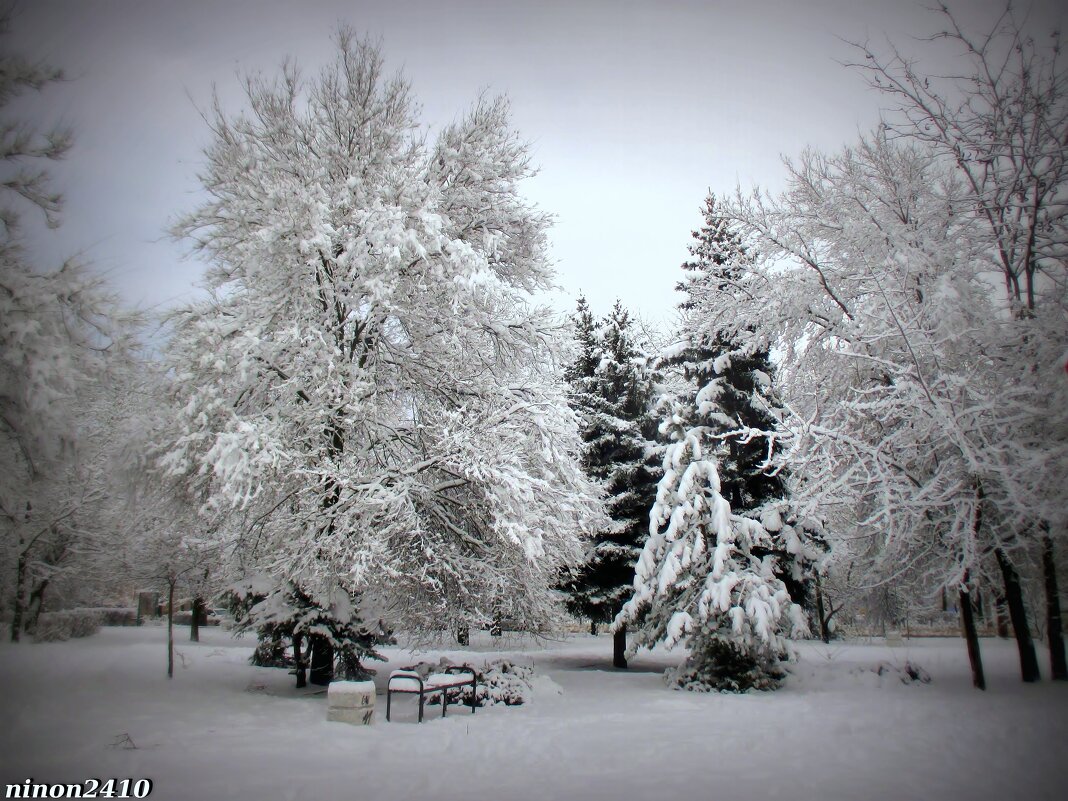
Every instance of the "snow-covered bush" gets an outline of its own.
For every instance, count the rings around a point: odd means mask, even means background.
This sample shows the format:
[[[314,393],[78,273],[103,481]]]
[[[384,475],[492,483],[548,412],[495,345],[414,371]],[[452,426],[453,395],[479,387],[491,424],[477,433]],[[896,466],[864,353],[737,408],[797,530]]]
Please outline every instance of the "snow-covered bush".
[[[99,610],[89,609],[76,609],[50,613],[43,613],[39,616],[34,634],[35,642],[46,642],[65,641],[72,638],[80,638],[90,636],[99,630],[103,617]]]
[[[681,665],[665,672],[664,679],[672,688],[701,692],[746,692],[750,690],[766,690],[778,688],[786,675],[776,660],[771,659],[767,653],[759,649],[748,649],[741,643],[714,636],[696,636],[691,641],[691,654]]]
[[[501,704],[508,706],[522,705],[530,700],[532,689],[533,671],[531,667],[517,664],[507,659],[498,659],[484,663],[481,669],[476,669],[476,696],[475,705],[480,707]],[[443,657],[438,663],[420,662],[410,668],[425,678],[432,673],[439,672],[456,664]],[[447,691],[449,704],[470,703],[470,692],[467,687]],[[427,702],[433,704],[441,704],[440,695],[436,695]],[[463,667],[474,667],[465,663]]]
[[[533,669],[523,665],[519,665],[506,659],[499,659],[485,664],[478,674],[476,697],[476,706],[484,706],[503,704],[509,706],[520,705],[529,701],[533,676]]]

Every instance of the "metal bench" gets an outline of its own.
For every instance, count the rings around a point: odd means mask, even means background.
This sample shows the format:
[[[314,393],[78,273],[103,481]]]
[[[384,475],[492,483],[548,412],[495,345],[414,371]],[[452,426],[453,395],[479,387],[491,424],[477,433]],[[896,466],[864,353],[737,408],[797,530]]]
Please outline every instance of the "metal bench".
[[[477,678],[474,668],[467,666],[448,665],[443,670],[431,674],[424,679],[413,667],[404,667],[391,672],[387,685],[387,697],[386,720],[390,720],[392,693],[415,694],[419,695],[419,722],[423,721],[425,700],[435,693],[441,693],[442,717],[445,717],[448,703],[448,690],[466,687],[470,687],[470,704],[472,715],[475,711]]]

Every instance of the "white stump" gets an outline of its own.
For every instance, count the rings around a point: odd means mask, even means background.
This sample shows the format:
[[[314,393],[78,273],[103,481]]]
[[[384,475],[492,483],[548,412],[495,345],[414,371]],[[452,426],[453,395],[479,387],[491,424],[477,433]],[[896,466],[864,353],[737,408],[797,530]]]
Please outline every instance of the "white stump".
[[[370,725],[373,721],[375,698],[375,685],[371,680],[365,681],[332,681],[328,687],[328,703],[327,720],[347,723],[355,725]]]

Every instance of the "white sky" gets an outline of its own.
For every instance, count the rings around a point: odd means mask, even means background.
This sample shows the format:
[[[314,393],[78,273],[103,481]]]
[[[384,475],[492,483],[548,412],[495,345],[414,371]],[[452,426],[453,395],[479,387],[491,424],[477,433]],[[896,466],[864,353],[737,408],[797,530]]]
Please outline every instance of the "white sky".
[[[720,194],[757,184],[777,190],[783,183],[780,154],[796,154],[806,146],[834,150],[875,125],[883,98],[835,61],[850,54],[839,38],[890,37],[909,47],[908,36],[931,34],[939,20],[913,0],[750,0],[670,0],[666,2],[452,0],[312,0],[31,0],[17,16],[6,46],[64,68],[72,80],[12,109],[71,123],[76,135],[75,149],[53,172],[67,199],[63,228],[36,238],[39,258],[56,263],[75,251],[107,273],[129,301],[145,308],[158,308],[192,296],[202,268],[164,234],[171,218],[196,204],[196,173],[208,132],[196,108],[207,106],[213,82],[226,102],[239,103],[238,73],[253,70],[273,71],[287,54],[309,72],[332,56],[331,32],[339,20],[382,40],[388,67],[403,69],[424,109],[424,122],[441,125],[463,112],[483,88],[509,95],[517,128],[530,143],[541,173],[526,186],[527,195],[558,218],[550,237],[566,310],[581,290],[600,314],[618,297],[632,310],[653,321],[669,319],[691,230],[700,224],[699,207],[708,188]],[[962,22],[981,28],[996,16],[1001,0],[958,0],[953,6]],[[1030,15],[1046,27],[1064,13],[1053,0],[1033,0]]]

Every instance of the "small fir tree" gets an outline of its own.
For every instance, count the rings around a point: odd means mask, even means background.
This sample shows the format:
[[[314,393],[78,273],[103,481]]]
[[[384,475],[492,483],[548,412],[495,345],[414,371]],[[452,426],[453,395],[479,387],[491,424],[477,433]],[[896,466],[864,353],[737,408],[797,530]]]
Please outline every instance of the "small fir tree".
[[[311,684],[326,685],[336,676],[348,680],[363,680],[376,672],[365,665],[366,661],[385,659],[375,649],[376,636],[361,623],[354,599],[341,589],[325,594],[314,594],[292,582],[267,589],[267,578],[262,577],[234,590],[239,631],[255,630],[260,641],[250,661],[259,666],[294,666],[297,688],[305,686],[309,667]]]
[[[579,299],[576,323],[577,357],[568,375],[573,389],[572,400],[582,420],[583,466],[587,475],[603,489],[608,526],[597,532],[583,564],[572,570],[565,584],[571,612],[590,619],[593,625],[612,622],[629,596],[634,576],[634,566],[645,540],[649,509],[655,496],[656,477],[648,464],[649,411],[652,389],[647,359],[639,349],[629,314],[618,301],[609,315],[597,324],[583,298]],[[614,666],[626,667],[626,628],[621,626],[614,631]]]

